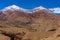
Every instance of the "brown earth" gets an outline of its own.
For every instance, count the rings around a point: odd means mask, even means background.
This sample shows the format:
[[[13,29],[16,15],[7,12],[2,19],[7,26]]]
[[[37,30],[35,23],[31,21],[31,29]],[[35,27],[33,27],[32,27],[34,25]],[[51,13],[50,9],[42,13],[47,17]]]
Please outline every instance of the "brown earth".
[[[30,14],[32,13],[26,13],[18,11],[8,12],[9,11],[5,12],[7,14],[4,14],[1,10],[0,13],[0,40],[60,40],[60,17],[53,13],[46,10],[41,10],[37,12]]]

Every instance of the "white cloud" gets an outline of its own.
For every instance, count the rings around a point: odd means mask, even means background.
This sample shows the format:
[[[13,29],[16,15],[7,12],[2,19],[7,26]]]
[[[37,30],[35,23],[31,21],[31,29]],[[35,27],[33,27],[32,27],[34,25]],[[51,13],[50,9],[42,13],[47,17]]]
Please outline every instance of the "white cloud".
[[[60,13],[60,8],[58,7],[56,8],[50,8],[48,9],[55,13]]]

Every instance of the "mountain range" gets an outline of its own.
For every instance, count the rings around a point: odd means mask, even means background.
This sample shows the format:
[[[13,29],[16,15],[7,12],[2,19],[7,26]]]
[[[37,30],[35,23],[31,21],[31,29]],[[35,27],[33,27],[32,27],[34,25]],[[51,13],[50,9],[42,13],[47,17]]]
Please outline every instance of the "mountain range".
[[[32,10],[24,9],[24,8],[19,7],[15,5],[10,6],[6,7],[4,9],[0,10],[0,40],[60,40],[60,31],[59,30],[60,30],[60,16],[56,15],[56,13],[58,14],[59,12],[56,11],[54,8],[52,9],[45,8],[41,6],[40,7],[33,8]],[[53,10],[54,9],[54,10]],[[55,13],[56,12],[56,13]]]
[[[31,10],[27,9],[25,9],[16,5],[12,5],[7,7],[6,6],[3,10],[2,8],[2,11],[7,11],[8,10],[13,11],[14,10],[18,10],[26,12],[26,11],[30,13],[32,13],[32,10],[33,10],[36,10],[34,12],[38,11],[42,9],[46,9],[58,15],[59,17],[60,15],[60,8],[59,7],[53,8],[46,8],[42,6],[41,6],[34,8]]]
[[[46,8],[42,6],[38,6],[40,7],[36,7],[31,10],[38,9],[38,10],[43,9],[47,9],[55,13],[60,13],[60,8],[59,7],[53,8]],[[18,10],[27,11],[29,9],[25,9],[16,5],[13,5],[6,7],[3,9],[1,10],[5,10],[12,9],[12,8],[16,10],[17,9]]]

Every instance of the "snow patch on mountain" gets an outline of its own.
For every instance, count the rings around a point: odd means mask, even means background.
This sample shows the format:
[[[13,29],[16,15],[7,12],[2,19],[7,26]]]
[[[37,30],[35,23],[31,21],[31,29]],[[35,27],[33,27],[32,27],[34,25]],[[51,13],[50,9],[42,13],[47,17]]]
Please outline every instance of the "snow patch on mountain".
[[[46,9],[45,7],[41,6],[31,9],[34,11],[32,12],[35,12]]]
[[[47,9],[42,6],[40,6],[33,9],[40,9],[38,10]]]
[[[3,9],[1,10],[3,11],[15,11],[15,10],[24,12],[29,13],[37,12],[41,10],[47,9],[47,10],[51,10],[48,12],[52,11],[54,13],[60,13],[60,8],[59,7],[55,8],[48,8],[48,9],[44,7],[42,6],[36,7],[31,10],[25,9],[20,7],[16,5],[13,5],[6,7]]]
[[[3,11],[7,11],[8,10],[12,11],[16,10],[23,11],[29,11],[26,9],[24,9],[20,7],[15,5],[11,5],[11,6],[6,7],[3,9],[1,10]]]

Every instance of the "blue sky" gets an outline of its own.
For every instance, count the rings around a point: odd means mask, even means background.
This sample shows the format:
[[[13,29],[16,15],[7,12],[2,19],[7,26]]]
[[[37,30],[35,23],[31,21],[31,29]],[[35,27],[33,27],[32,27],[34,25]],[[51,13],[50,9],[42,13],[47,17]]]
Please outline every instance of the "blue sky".
[[[6,7],[10,5],[13,5],[14,4],[19,6],[23,8],[30,9],[40,6],[42,6],[48,8],[60,7],[60,0],[0,0],[0,9],[4,9],[2,8]]]

